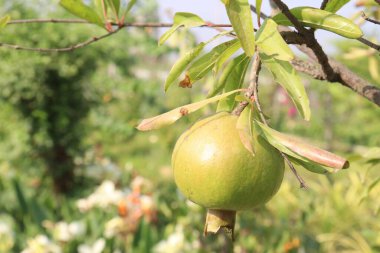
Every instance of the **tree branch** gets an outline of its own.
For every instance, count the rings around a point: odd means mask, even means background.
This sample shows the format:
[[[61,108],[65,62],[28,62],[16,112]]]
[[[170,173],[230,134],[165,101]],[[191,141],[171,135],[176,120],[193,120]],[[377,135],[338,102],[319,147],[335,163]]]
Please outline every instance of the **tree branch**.
[[[331,58],[330,63],[334,69],[341,77],[341,84],[349,88],[367,99],[380,107],[380,89],[377,87],[371,85],[365,80],[360,77],[347,68],[347,67]],[[315,79],[320,80],[327,80],[326,76],[319,65],[309,61],[305,61],[298,59],[296,59],[291,62],[295,69],[299,71],[309,75]]]
[[[340,81],[340,76],[332,68],[329,63],[328,57],[325,53],[315,37],[314,32],[305,28],[290,11],[286,4],[285,4],[280,0],[273,0],[278,7],[294,26],[298,31],[303,38],[306,45],[313,50],[318,60],[321,65],[323,70],[326,74],[327,80],[331,82],[335,82]]]
[[[375,24],[380,25],[380,21],[367,17],[365,13],[363,11],[361,14],[361,17],[367,21],[372,23]]]
[[[253,100],[259,113],[262,122],[267,126],[268,126],[268,124],[263,113],[259,99],[258,93],[259,85],[258,83],[259,73],[261,69],[261,61],[258,53],[257,55],[256,53],[253,63],[250,76],[250,83],[247,91],[245,95],[251,100]],[[307,188],[306,184],[302,177],[300,176],[292,163],[288,158],[287,155],[280,151],[279,151],[284,160],[288,165],[292,172],[296,177],[300,184],[300,188]],[[237,108],[238,109],[242,109],[241,110],[240,113],[248,103],[249,102],[241,102]],[[242,103],[246,105],[245,106],[241,108]]]
[[[144,28],[149,27],[162,28],[167,27],[171,27],[174,25],[171,23],[153,23],[135,22],[130,23],[125,23],[117,27],[116,29],[105,34],[97,37],[93,37],[85,41],[81,42],[77,44],[62,48],[35,48],[18,45],[0,42],[0,47],[4,47],[16,50],[20,50],[40,52],[68,52],[73,51],[77,49],[82,48],[100,40],[104,39],[118,32],[123,28],[128,27],[139,27]],[[14,24],[37,23],[79,23],[90,24],[89,22],[76,19],[31,19],[27,20],[14,20],[7,24]],[[209,22],[201,27],[212,28],[232,27],[232,24],[214,24]]]
[[[330,0],[323,0],[323,2],[321,4],[320,9],[324,10],[326,7],[329,1]]]
[[[62,48],[35,48],[22,46],[18,45],[3,43],[0,42],[0,47],[4,47],[17,50],[33,51],[38,52],[69,52],[77,49],[82,48],[98,41],[106,38],[118,32],[123,28],[121,26],[120,28],[100,36],[96,37],[92,37],[92,38],[85,41],[68,47]]]

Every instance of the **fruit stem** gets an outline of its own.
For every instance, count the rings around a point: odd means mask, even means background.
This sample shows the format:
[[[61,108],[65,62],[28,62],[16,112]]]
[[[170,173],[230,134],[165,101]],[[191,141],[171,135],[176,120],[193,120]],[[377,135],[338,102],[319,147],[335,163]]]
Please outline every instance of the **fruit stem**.
[[[234,241],[234,231],[236,216],[236,211],[226,210],[208,209],[207,212],[206,220],[204,230],[204,234],[205,236],[209,233],[217,234],[221,228],[231,240]]]

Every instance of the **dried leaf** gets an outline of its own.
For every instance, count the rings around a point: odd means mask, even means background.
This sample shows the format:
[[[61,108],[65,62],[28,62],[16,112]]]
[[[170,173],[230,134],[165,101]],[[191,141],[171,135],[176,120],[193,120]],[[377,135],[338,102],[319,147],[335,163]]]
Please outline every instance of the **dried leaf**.
[[[160,115],[150,118],[142,120],[140,124],[137,127],[138,130],[143,131],[147,131],[160,128],[164,126],[172,124],[183,116],[198,110],[209,104],[217,101],[238,92],[243,91],[240,89],[226,93],[207,99],[194,103],[182,106]]]

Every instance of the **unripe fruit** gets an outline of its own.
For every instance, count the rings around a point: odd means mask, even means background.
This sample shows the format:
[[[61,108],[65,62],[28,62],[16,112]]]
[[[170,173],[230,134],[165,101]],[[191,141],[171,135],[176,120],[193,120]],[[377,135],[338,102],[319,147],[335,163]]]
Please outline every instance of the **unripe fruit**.
[[[280,153],[263,139],[254,133],[254,144],[255,154],[254,156],[242,145],[236,125],[238,117],[229,113],[223,112],[201,120],[196,123],[179,138],[175,146],[172,158],[172,163],[175,181],[181,192],[190,200],[209,209],[236,211],[249,209],[265,203],[279,190],[284,174],[284,162]]]

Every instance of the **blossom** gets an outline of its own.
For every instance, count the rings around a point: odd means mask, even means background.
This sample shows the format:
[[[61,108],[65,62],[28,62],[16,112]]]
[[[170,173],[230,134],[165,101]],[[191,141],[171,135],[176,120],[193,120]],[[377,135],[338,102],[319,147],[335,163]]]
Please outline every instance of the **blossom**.
[[[103,238],[99,238],[99,239],[95,241],[92,245],[87,244],[83,244],[79,245],[78,249],[78,253],[100,253],[104,250],[105,246],[105,239]]]
[[[53,242],[45,235],[37,235],[37,236],[27,241],[27,248],[26,248],[20,253],[60,253],[63,251],[62,250],[59,245],[58,245]]]
[[[86,198],[82,199],[80,199],[76,202],[77,206],[81,212],[85,212],[94,207],[98,207],[105,208],[109,206],[110,205],[117,205],[122,198],[124,194],[122,191],[116,189],[115,186],[114,182],[108,180],[104,181],[103,181],[101,185],[90,195]]]
[[[8,252],[14,245],[14,234],[10,225],[4,221],[1,221],[0,219],[0,252]]]
[[[85,225],[84,223],[80,221],[76,221],[69,223],[67,223],[63,221],[61,221],[54,225],[53,230],[53,236],[55,240],[63,242],[67,242],[76,238],[83,235],[85,231]]]

